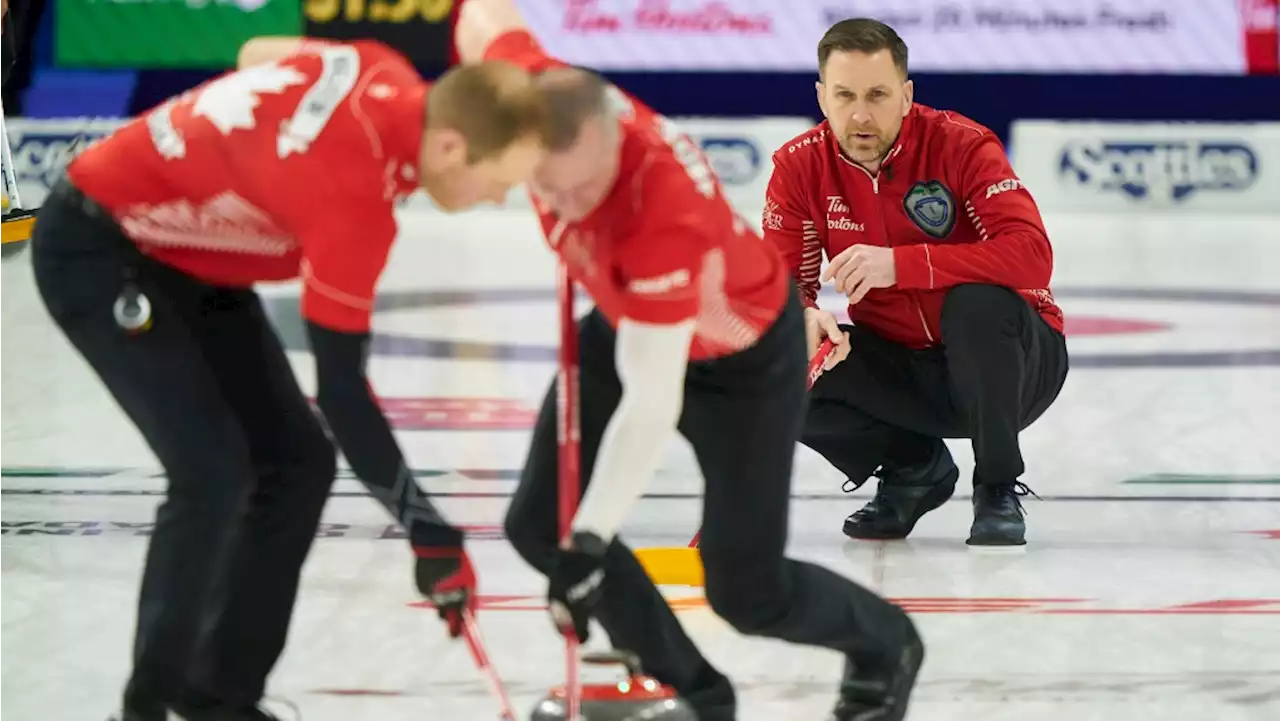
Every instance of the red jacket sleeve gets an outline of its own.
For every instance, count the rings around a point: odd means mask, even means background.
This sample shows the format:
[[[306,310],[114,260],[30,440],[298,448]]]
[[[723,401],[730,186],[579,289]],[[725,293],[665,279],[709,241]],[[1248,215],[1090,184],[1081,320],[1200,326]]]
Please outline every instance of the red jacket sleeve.
[[[505,61],[520,66],[531,72],[538,72],[554,68],[567,67],[568,64],[548,55],[532,34],[524,30],[513,30],[496,37],[484,51],[484,61]]]
[[[773,171],[767,187],[762,223],[764,241],[772,244],[782,257],[796,282],[802,301],[806,307],[816,308],[823,249],[816,225],[783,166],[775,153]]]
[[[960,157],[959,188],[965,211],[982,240],[975,243],[931,243],[894,247],[897,287],[929,289],[945,288],[965,283],[985,283],[1016,289],[1038,289],[1048,287],[1052,269],[1052,250],[1038,210],[1031,196],[1016,176],[998,140],[991,133],[984,133],[978,141],[967,148]]]
[[[618,260],[625,289],[625,317],[642,323],[659,324],[674,324],[696,317],[700,308],[699,282],[703,264],[709,244],[704,232],[695,224],[672,221],[650,223],[644,234],[628,241]]]

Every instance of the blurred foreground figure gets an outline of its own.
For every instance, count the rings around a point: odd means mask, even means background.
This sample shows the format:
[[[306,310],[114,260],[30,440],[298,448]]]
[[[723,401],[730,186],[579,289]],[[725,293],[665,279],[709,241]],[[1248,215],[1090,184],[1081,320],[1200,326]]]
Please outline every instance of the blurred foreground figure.
[[[460,631],[460,611],[473,603],[475,580],[460,531],[441,517],[416,484],[364,375],[375,289],[397,231],[392,209],[397,198],[423,188],[441,206],[450,210],[502,199],[543,157],[545,108],[528,72],[508,63],[493,63],[458,69],[428,86],[402,57],[377,43],[340,44],[276,38],[253,41],[242,48],[240,69],[172,99],[83,152],[52,191],[38,216],[32,253],[38,289],[54,320],[129,416],[166,470],[169,494],[157,513],[142,580],[132,674],[123,701],[126,721],[162,721],[170,710],[188,721],[246,721],[272,718],[258,707],[269,673],[283,649],[304,559],[312,545],[335,472],[335,448],[301,390],[252,284],[301,277],[301,307],[315,359],[319,410],[354,472],[406,530],[417,559],[417,587],[436,602],[455,637]]]
[[[463,61],[509,60],[538,73],[552,116],[550,154],[535,172],[531,187],[548,244],[597,304],[579,325],[581,463],[586,483],[568,547],[560,547],[558,532],[557,392],[553,384],[541,405],[523,475],[505,521],[507,536],[525,560],[549,578],[549,605],[560,631],[586,639],[591,617],[603,624],[614,647],[636,653],[643,670],[677,691],[705,721],[729,721],[737,716],[731,683],[700,654],[636,558],[616,535],[631,507],[643,493],[675,429],[692,444],[706,483],[701,545],[707,598],[713,610],[742,633],[833,649],[845,654],[846,667],[833,717],[841,721],[897,721],[903,718],[923,656],[923,643],[904,611],[831,571],[784,557],[794,452],[807,404],[803,307],[780,259],[730,208],[715,175],[697,145],[665,119],[588,71],[568,67],[544,52],[509,0],[469,0],[461,7],[457,37]]]

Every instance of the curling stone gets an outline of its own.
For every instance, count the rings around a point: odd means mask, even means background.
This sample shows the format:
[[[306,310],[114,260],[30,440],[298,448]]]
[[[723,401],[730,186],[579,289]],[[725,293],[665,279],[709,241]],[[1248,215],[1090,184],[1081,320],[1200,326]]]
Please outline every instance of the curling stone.
[[[674,690],[643,674],[636,656],[630,652],[613,650],[582,655],[583,665],[605,666],[622,665],[628,674],[625,679],[609,683],[582,683],[581,721],[697,721],[697,715],[684,700],[677,698]],[[563,687],[554,689],[532,712],[530,721],[568,721]]]

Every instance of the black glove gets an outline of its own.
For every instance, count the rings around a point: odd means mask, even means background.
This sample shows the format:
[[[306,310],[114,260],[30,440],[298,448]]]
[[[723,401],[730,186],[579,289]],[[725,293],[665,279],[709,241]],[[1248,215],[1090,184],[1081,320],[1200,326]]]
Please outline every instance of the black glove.
[[[554,623],[562,635],[569,637],[572,633],[579,642],[586,642],[589,634],[589,622],[594,605],[598,602],[604,577],[604,563],[607,546],[604,541],[594,534],[579,532],[572,536],[570,549],[558,549],[549,574],[548,606]]]
[[[411,535],[413,548],[416,558],[415,579],[419,591],[435,605],[441,619],[446,623],[450,637],[457,638],[463,633],[463,610],[474,613],[477,601],[475,573],[468,555],[463,548],[464,532],[452,526],[433,525],[428,528],[415,528]]]

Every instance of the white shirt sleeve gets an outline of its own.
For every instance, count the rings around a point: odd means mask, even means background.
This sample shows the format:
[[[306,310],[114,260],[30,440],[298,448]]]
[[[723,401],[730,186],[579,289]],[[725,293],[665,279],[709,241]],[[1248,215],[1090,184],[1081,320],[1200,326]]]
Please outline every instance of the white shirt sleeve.
[[[630,509],[646,488],[660,460],[671,432],[677,428],[683,405],[685,377],[695,325],[692,319],[674,324],[647,324],[623,318],[617,326],[616,365],[622,388],[620,403],[607,424],[587,490],[574,520],[573,530],[593,533],[608,542],[616,535]]]

